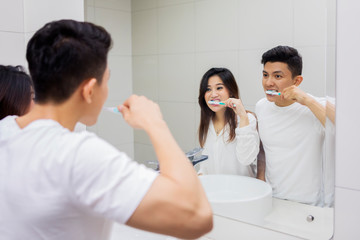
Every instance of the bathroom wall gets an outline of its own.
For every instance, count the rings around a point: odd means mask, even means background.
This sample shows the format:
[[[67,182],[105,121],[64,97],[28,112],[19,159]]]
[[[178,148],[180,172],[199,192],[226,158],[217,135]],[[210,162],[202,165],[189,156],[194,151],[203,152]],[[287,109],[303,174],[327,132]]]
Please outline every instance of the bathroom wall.
[[[14,0],[12,1],[0,0],[0,64],[7,65],[25,65],[25,39],[24,16],[24,5],[23,0]]]
[[[0,0],[0,64],[11,65],[22,65],[27,67],[27,63],[25,58],[26,46],[28,41],[35,31],[41,27],[46,23],[50,21],[65,18],[80,20],[83,20],[84,13],[82,0],[68,0],[58,1],[36,0],[14,0],[10,1],[4,0]]]
[[[159,103],[164,116],[174,136],[184,151],[188,151],[198,145],[196,133],[199,122],[200,110],[197,103],[198,89],[202,75],[211,67],[227,67],[233,72],[240,88],[240,94],[246,108],[253,111],[257,101],[264,96],[261,83],[262,75],[261,54],[267,50],[278,45],[290,45],[296,47],[303,56],[304,66],[302,88],[316,96],[325,96],[326,8],[326,0],[312,1],[308,0],[172,0],[132,0],[133,81],[133,87],[134,93],[144,95]],[[152,161],[156,159],[149,140],[144,132],[136,130],[134,135],[135,147],[135,159],[142,162]]]
[[[132,94],[132,60],[131,25],[131,0],[120,0],[116,1],[110,0],[85,0],[85,20],[103,26],[111,35],[113,39],[113,46],[109,54],[108,65],[110,69],[109,92],[108,98],[104,106],[116,106],[122,102]],[[132,159],[134,156],[134,138],[133,129],[126,124],[122,117],[113,113],[103,111],[100,115],[97,124],[86,129],[96,133],[101,137],[105,139],[125,153],[126,152]]]
[[[336,106],[336,160],[335,205],[335,231],[334,240],[351,239],[360,239],[360,230],[359,226],[360,212],[360,181],[359,168],[360,170],[359,144],[360,126],[358,122],[360,117],[359,108],[359,95],[360,83],[358,77],[360,49],[360,34],[359,27],[360,17],[358,13],[360,12],[360,2],[355,0],[337,0],[337,50],[336,83],[336,95],[337,99]]]

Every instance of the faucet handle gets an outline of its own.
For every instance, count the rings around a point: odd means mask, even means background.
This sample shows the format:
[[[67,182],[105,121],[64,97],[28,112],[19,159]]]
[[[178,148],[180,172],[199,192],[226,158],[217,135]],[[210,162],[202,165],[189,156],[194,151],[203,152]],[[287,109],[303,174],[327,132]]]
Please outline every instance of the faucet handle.
[[[195,156],[203,150],[203,148],[197,147],[195,148],[190,151],[186,152],[186,156],[191,160],[193,160]]]
[[[199,155],[201,156],[197,156],[191,161],[193,165],[194,166],[199,163],[203,161],[208,159],[208,155]]]

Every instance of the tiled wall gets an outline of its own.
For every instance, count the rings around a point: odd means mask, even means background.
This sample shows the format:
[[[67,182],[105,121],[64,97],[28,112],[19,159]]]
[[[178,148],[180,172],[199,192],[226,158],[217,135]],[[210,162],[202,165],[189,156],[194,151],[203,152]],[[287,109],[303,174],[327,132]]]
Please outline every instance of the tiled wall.
[[[27,63],[25,58],[26,46],[28,41],[35,31],[41,27],[46,23],[50,21],[65,18],[69,18],[79,20],[83,20],[84,13],[82,0],[72,1],[74,0],[53,1],[39,0],[14,0],[10,1],[2,0],[0,2],[0,64],[9,65],[22,65],[27,67]]]
[[[336,112],[336,161],[335,216],[335,240],[350,239],[360,239],[360,230],[359,226],[360,210],[360,179],[359,171],[360,167],[359,144],[360,126],[358,123],[360,116],[358,108],[360,83],[357,78],[359,66],[360,46],[360,30],[357,31],[360,20],[359,12],[360,10],[360,2],[355,0],[337,0],[337,57],[336,90],[337,99]]]
[[[108,98],[104,106],[117,106],[130,96],[132,92],[132,62],[131,51],[132,47],[131,38],[131,0],[120,0],[116,1],[110,0],[85,0],[85,20],[102,26],[109,31],[113,40],[113,46],[109,54],[108,64],[110,69],[109,92]],[[100,115],[97,124],[87,129],[95,132],[101,137],[105,139],[122,151],[127,153],[132,159],[134,156],[134,136],[132,128],[127,125],[121,116],[109,112],[103,111]]]
[[[2,0],[0,3],[0,64],[7,65],[25,65],[25,38],[24,31],[25,33],[24,24],[24,5],[23,0],[19,0],[7,1]]]
[[[132,0],[133,79],[133,87],[134,93],[144,95],[159,103],[165,119],[184,152],[198,146],[197,135],[200,110],[197,103],[198,88],[202,76],[210,67],[228,67],[236,77],[240,90],[240,95],[247,109],[253,110],[257,101],[264,96],[261,84],[262,73],[261,56],[263,52],[278,45],[288,45],[293,46],[299,50],[303,57],[304,65],[302,89],[316,96],[325,96],[326,20],[326,0],[251,0]],[[149,140],[144,132],[136,130],[134,138],[135,142],[135,159],[142,162],[156,159]]]

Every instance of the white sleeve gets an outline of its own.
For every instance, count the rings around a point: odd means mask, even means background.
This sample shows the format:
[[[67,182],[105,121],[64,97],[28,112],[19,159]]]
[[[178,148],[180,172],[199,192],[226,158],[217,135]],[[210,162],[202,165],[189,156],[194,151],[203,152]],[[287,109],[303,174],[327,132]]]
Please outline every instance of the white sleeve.
[[[155,179],[159,175],[155,171],[137,163],[129,158],[126,154],[119,151],[108,143],[98,137],[94,136],[86,139],[77,150],[75,156],[71,169],[71,176],[69,180],[69,187],[71,190],[70,196],[74,203],[79,205],[83,208],[87,209],[106,218],[114,220],[120,223],[125,223],[131,216],[149,189]]]
[[[238,160],[241,164],[246,166],[256,162],[257,156],[259,152],[259,137],[258,132],[256,128],[257,121],[253,114],[249,113],[248,112],[249,123],[250,124],[244,127],[238,127],[235,129],[236,137],[236,155]]]

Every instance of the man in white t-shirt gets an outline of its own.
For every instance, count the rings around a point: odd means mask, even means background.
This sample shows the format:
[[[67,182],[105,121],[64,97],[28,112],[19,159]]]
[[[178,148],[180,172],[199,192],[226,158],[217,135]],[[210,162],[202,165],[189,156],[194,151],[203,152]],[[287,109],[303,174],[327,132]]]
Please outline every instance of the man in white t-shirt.
[[[302,59],[297,50],[291,47],[285,46],[278,46],[264,53],[261,61],[264,66],[262,82],[266,97],[258,101],[256,105],[256,112],[258,119],[258,128],[265,155],[266,162],[265,179],[273,187],[273,196],[278,198],[290,200],[313,205],[321,205],[322,171],[323,143],[324,139],[325,109],[325,99],[314,97],[304,92],[298,87],[301,83],[303,79],[301,75],[302,69]],[[259,169],[264,162],[258,161]]]
[[[106,219],[112,220],[142,229],[183,238],[196,238],[212,229],[212,212],[201,184],[192,165],[176,143],[163,119],[158,105],[144,97],[132,96],[118,107],[126,122],[133,127],[145,130],[153,143],[160,166],[160,174],[137,163],[91,132],[73,132],[76,122],[93,125],[96,121],[108,94],[109,70],[107,66],[107,55],[111,45],[111,37],[103,28],[93,24],[68,20],[61,20],[47,24],[33,35],[27,46],[27,58],[35,89],[35,105],[32,111],[23,116],[9,116],[0,121],[0,239],[27,239],[78,240],[105,239],[107,235]]]

